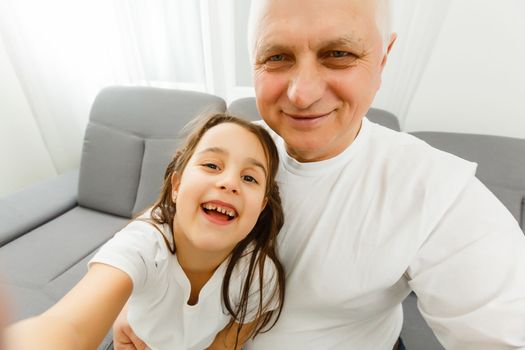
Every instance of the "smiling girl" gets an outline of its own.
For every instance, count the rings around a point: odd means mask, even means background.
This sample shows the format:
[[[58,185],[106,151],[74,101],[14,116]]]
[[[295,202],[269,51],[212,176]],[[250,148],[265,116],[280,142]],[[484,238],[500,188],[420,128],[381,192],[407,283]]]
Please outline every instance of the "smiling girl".
[[[152,349],[239,349],[246,340],[273,326],[281,313],[284,297],[284,272],[275,252],[276,237],[284,221],[278,189],[274,179],[278,166],[278,154],[271,138],[263,128],[227,114],[216,114],[204,120],[188,137],[167,168],[161,195],[153,206],[109,240],[90,261],[88,273],[62,300],[40,316],[18,323],[9,330],[10,349],[96,349],[128,299],[128,318],[133,331]]]

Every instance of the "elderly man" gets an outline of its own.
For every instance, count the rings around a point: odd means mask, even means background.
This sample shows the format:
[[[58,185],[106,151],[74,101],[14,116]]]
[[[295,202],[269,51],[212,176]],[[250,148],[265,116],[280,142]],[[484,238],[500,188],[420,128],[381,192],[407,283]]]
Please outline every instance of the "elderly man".
[[[382,0],[253,0],[250,35],[257,106],[266,124],[272,129],[281,152],[282,163],[279,178],[286,218],[280,237],[280,254],[287,272],[287,295],[281,318],[273,329],[256,337],[248,349],[399,349],[398,340],[403,320],[401,302],[413,289],[419,297],[420,310],[446,349],[525,349],[525,238],[512,216],[475,177],[475,165],[433,148],[411,136],[386,129],[364,118],[381,83],[381,74],[396,38],[389,30],[388,1]],[[116,330],[116,338],[127,338],[120,325]]]

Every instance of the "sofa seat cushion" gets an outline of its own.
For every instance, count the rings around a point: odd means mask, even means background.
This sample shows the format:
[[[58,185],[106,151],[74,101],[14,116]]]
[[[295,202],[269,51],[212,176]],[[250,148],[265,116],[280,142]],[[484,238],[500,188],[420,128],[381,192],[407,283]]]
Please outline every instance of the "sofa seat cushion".
[[[2,283],[0,286],[1,290],[6,293],[9,300],[9,308],[8,312],[10,321],[15,322],[41,313],[45,311],[54,304],[57,300],[40,289],[36,289],[30,286],[19,286],[6,283]]]
[[[407,349],[443,350],[444,348],[437,339],[428,325],[420,313],[417,306],[417,296],[412,292],[405,300],[403,304],[404,322],[401,337]]]
[[[81,207],[75,207],[53,220],[31,231],[0,248],[0,266],[4,267],[3,276],[7,283],[21,287],[29,287],[40,288],[59,277],[78,262],[91,253],[111,237],[130,220],[117,217]]]
[[[40,314],[48,309],[60,299],[84,276],[87,271],[87,264],[96,252],[96,250],[78,262],[62,274],[41,288],[39,287],[26,287],[9,284],[2,284],[0,288],[8,291],[11,303],[12,320],[13,322]],[[97,350],[108,350],[113,349],[112,344],[112,334],[110,330]]]

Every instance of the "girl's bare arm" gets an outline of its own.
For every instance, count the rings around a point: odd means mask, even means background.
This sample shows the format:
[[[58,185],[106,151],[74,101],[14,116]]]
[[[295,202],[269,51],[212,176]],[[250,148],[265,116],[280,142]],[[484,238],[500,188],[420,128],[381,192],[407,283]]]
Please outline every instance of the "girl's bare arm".
[[[239,329],[240,325],[234,322],[231,327],[228,326],[218,333],[213,342],[206,350],[241,350],[244,343],[249,339],[252,332],[256,326],[258,322],[254,321],[250,323],[244,324],[240,331],[238,340],[237,347],[235,347],[235,341],[238,329]]]
[[[101,342],[132,292],[132,280],[126,273],[109,265],[94,263],[88,272],[76,286],[58,302],[43,314],[17,323],[6,329],[7,350],[32,350],[36,349],[47,350],[96,349]]]

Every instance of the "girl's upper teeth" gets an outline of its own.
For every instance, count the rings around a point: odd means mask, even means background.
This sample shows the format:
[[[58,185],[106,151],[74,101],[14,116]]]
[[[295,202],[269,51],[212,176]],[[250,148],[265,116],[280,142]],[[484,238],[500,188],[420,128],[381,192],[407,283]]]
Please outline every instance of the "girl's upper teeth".
[[[228,208],[221,207],[211,203],[206,203],[202,206],[206,209],[209,210],[214,210],[223,214],[233,217],[235,216],[235,211],[232,210]]]

